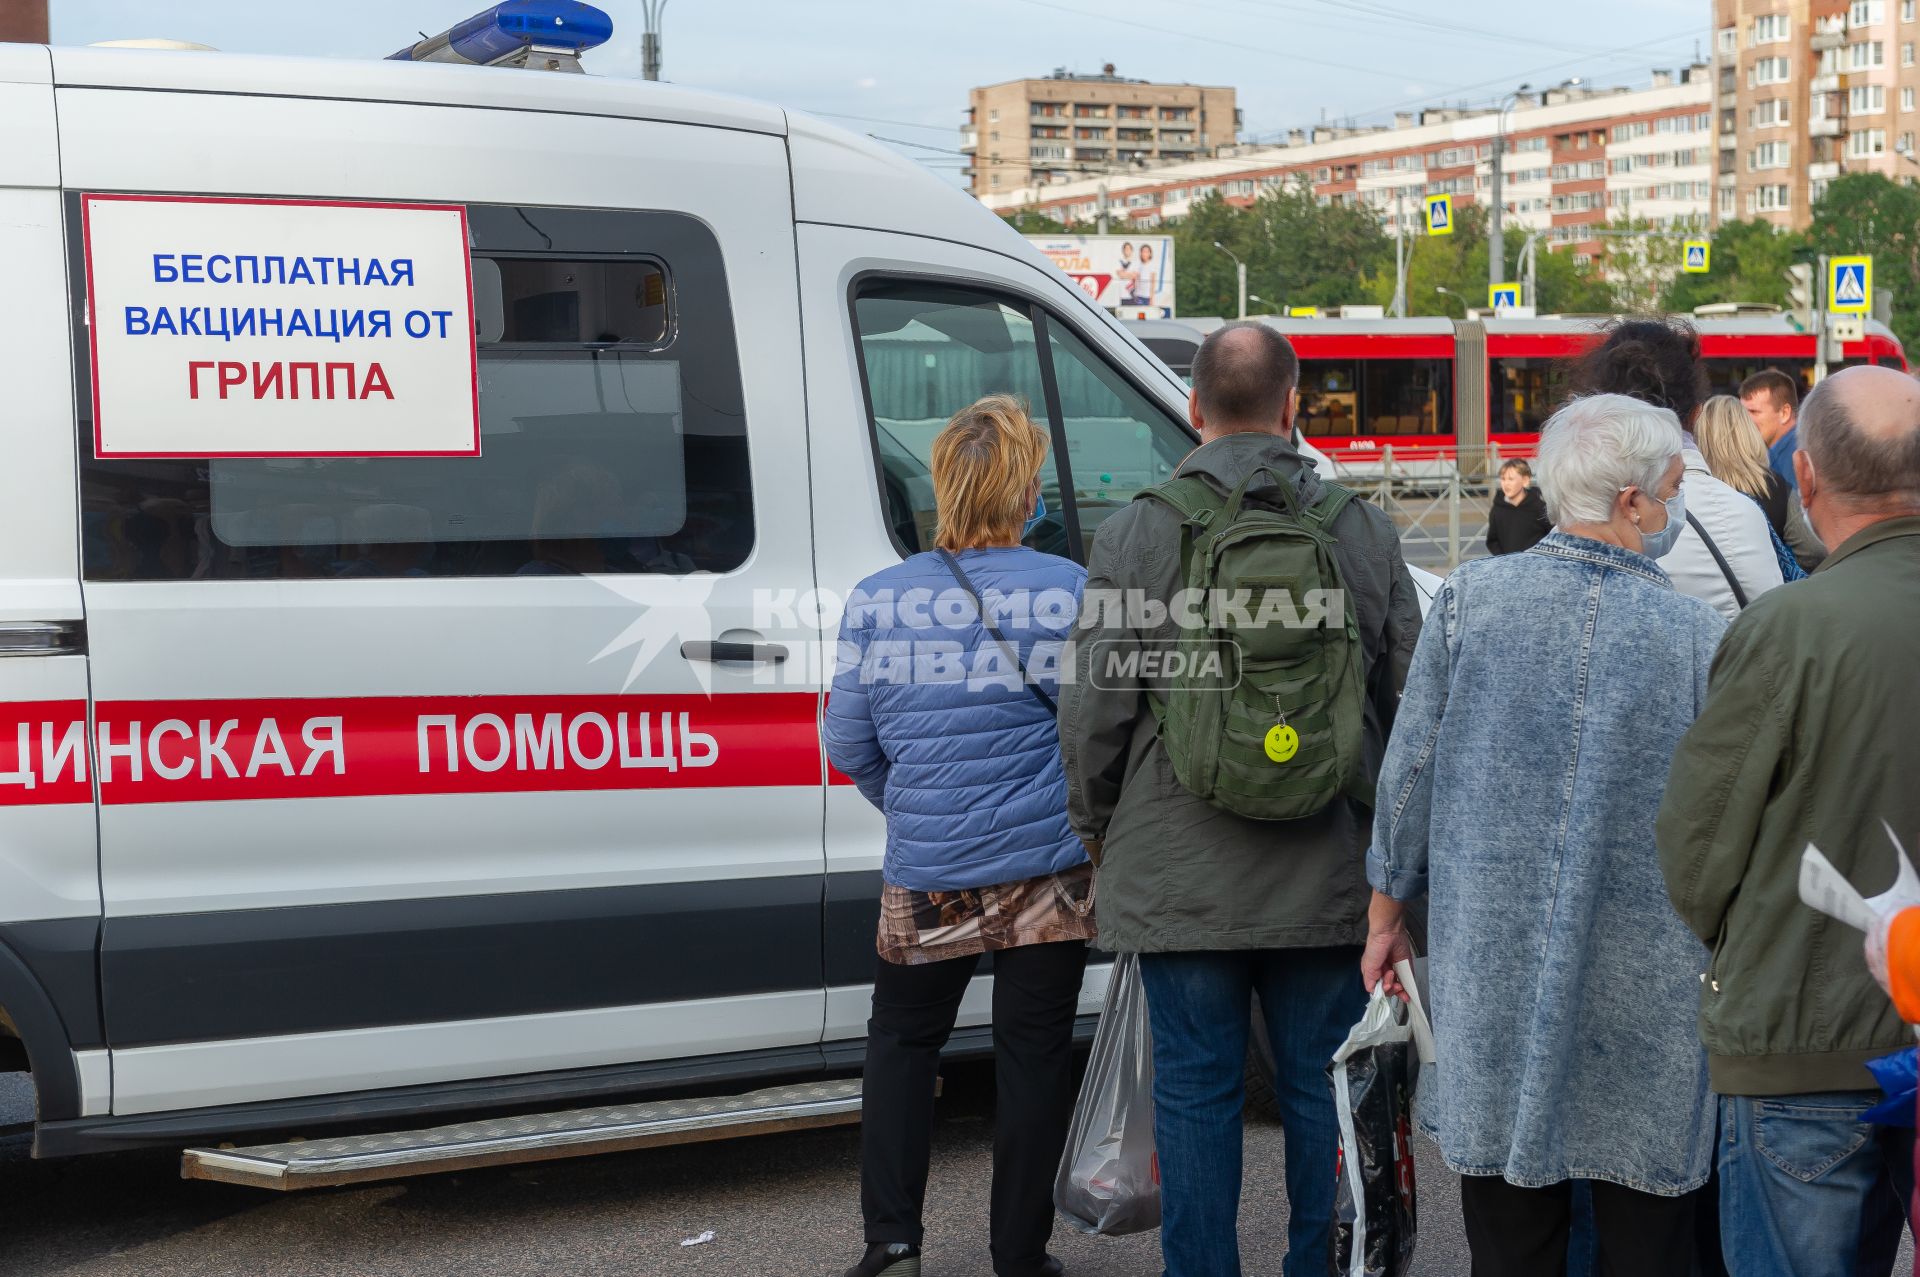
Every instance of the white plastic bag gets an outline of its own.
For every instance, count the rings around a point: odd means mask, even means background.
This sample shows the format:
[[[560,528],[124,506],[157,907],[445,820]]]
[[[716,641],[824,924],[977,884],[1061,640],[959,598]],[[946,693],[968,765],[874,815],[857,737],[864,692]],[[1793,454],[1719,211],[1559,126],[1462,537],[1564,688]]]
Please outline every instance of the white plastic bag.
[[[1419,1063],[1433,1063],[1434,1047],[1413,965],[1403,961],[1394,968],[1410,1000],[1404,1003],[1377,986],[1363,1016],[1327,1066],[1334,1099],[1339,1136],[1337,1176],[1329,1270],[1333,1277],[1404,1277],[1410,1270],[1417,1232],[1416,1196],[1411,1145],[1412,1104]]]
[[[1095,1037],[1055,1185],[1055,1206],[1064,1220],[1082,1233],[1123,1235],[1156,1229],[1160,1224],[1160,1186],[1153,1134],[1153,1069],[1147,1008],[1136,954],[1122,954],[1112,967],[1106,1003]]]

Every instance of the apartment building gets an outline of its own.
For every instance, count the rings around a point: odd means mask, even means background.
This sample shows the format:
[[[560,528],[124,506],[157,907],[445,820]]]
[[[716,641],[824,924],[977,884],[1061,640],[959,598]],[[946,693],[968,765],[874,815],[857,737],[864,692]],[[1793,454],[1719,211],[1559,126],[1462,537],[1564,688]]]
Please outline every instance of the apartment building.
[[[1920,176],[1920,159],[1913,158],[1920,125],[1920,72],[1915,53],[1920,34],[1915,0],[1715,0],[1714,82],[1717,137],[1715,221],[1761,218],[1784,228],[1802,228],[1810,221],[1811,206],[1835,177],[1847,172],[1877,172],[1897,179]]]
[[[1714,155],[1713,87],[1704,65],[1673,72],[1655,71],[1648,89],[1558,88],[1521,97],[1507,112],[1442,108],[1398,115],[1390,127],[1296,129],[1283,145],[1235,148],[1219,156],[1134,172],[1082,177],[979,194],[984,204],[1003,212],[1028,207],[1073,224],[1093,221],[1105,205],[1112,228],[1145,227],[1183,215],[1194,203],[1216,193],[1234,203],[1251,203],[1264,188],[1306,180],[1321,200],[1377,209],[1390,231],[1418,224],[1428,194],[1451,193],[1461,207],[1485,202],[1489,195],[1492,139],[1504,122],[1503,198],[1508,224],[1539,233],[1546,242],[1591,257],[1603,251],[1596,230],[1611,220],[1637,216],[1662,227],[1704,226],[1711,210]]]
[[[975,195],[1071,180],[1078,175],[1208,155],[1236,140],[1240,120],[1233,88],[1157,83],[1120,77],[1110,63],[1097,75],[1069,74],[1063,67],[1043,79],[1025,79],[972,89],[960,146],[973,161],[965,171]]]

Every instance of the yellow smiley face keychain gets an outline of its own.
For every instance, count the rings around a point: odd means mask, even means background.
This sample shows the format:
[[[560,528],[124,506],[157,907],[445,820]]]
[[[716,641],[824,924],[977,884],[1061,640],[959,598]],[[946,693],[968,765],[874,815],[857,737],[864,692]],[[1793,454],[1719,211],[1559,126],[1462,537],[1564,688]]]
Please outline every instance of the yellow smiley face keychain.
[[[1299,736],[1294,728],[1284,722],[1271,728],[1265,736],[1264,746],[1265,752],[1269,759],[1277,764],[1286,763],[1296,755],[1299,747]]]

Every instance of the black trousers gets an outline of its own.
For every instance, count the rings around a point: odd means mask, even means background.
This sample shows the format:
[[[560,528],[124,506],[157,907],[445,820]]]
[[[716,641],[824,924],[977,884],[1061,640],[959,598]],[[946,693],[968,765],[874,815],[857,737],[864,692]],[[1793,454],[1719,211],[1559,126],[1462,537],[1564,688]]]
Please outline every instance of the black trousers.
[[[1460,1177],[1465,1230],[1472,1258],[1472,1277],[1565,1277],[1572,1202],[1572,1181],[1541,1188],[1516,1187],[1499,1176],[1468,1175]],[[1599,1255],[1596,1270],[1599,1277],[1690,1277],[1694,1270],[1697,1193],[1667,1198],[1601,1181],[1590,1181]]]
[[[1053,1220],[1052,1189],[1073,1107],[1072,1030],[1088,950],[1083,942],[1073,941],[1023,946],[993,954],[993,1032],[996,1060],[996,1117],[990,1231],[994,1272],[1002,1277],[1023,1277],[1044,1262]],[[967,957],[909,966],[878,959],[865,1065],[862,1140],[862,1203],[866,1243],[923,1242],[922,1214],[930,1161],[938,1061],[979,958]]]

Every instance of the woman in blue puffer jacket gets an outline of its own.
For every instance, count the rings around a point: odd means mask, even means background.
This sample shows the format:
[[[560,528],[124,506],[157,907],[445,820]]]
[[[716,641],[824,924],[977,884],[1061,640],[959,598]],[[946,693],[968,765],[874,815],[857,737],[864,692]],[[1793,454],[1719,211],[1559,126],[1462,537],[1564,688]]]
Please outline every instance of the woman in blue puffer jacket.
[[[936,546],[863,580],[847,606],[823,733],[828,757],[887,817],[884,885],[864,1084],[862,1195],[867,1253],[846,1277],[918,1277],[938,1059],[982,952],[994,952],[993,1015],[998,1101],[991,1211],[991,1251],[996,1277],[1051,1277],[1064,1269],[1045,1249],[1052,1227],[1052,1185],[1072,1106],[1071,1037],[1092,925],[1092,867],[1066,819],[1066,786],[1053,708],[1063,648],[1077,611],[1086,573],[1073,562],[1022,546],[1021,538],[1044,512],[1039,483],[1048,441],[1016,398],[992,395],[955,415],[935,440],[931,463],[938,522]]]

